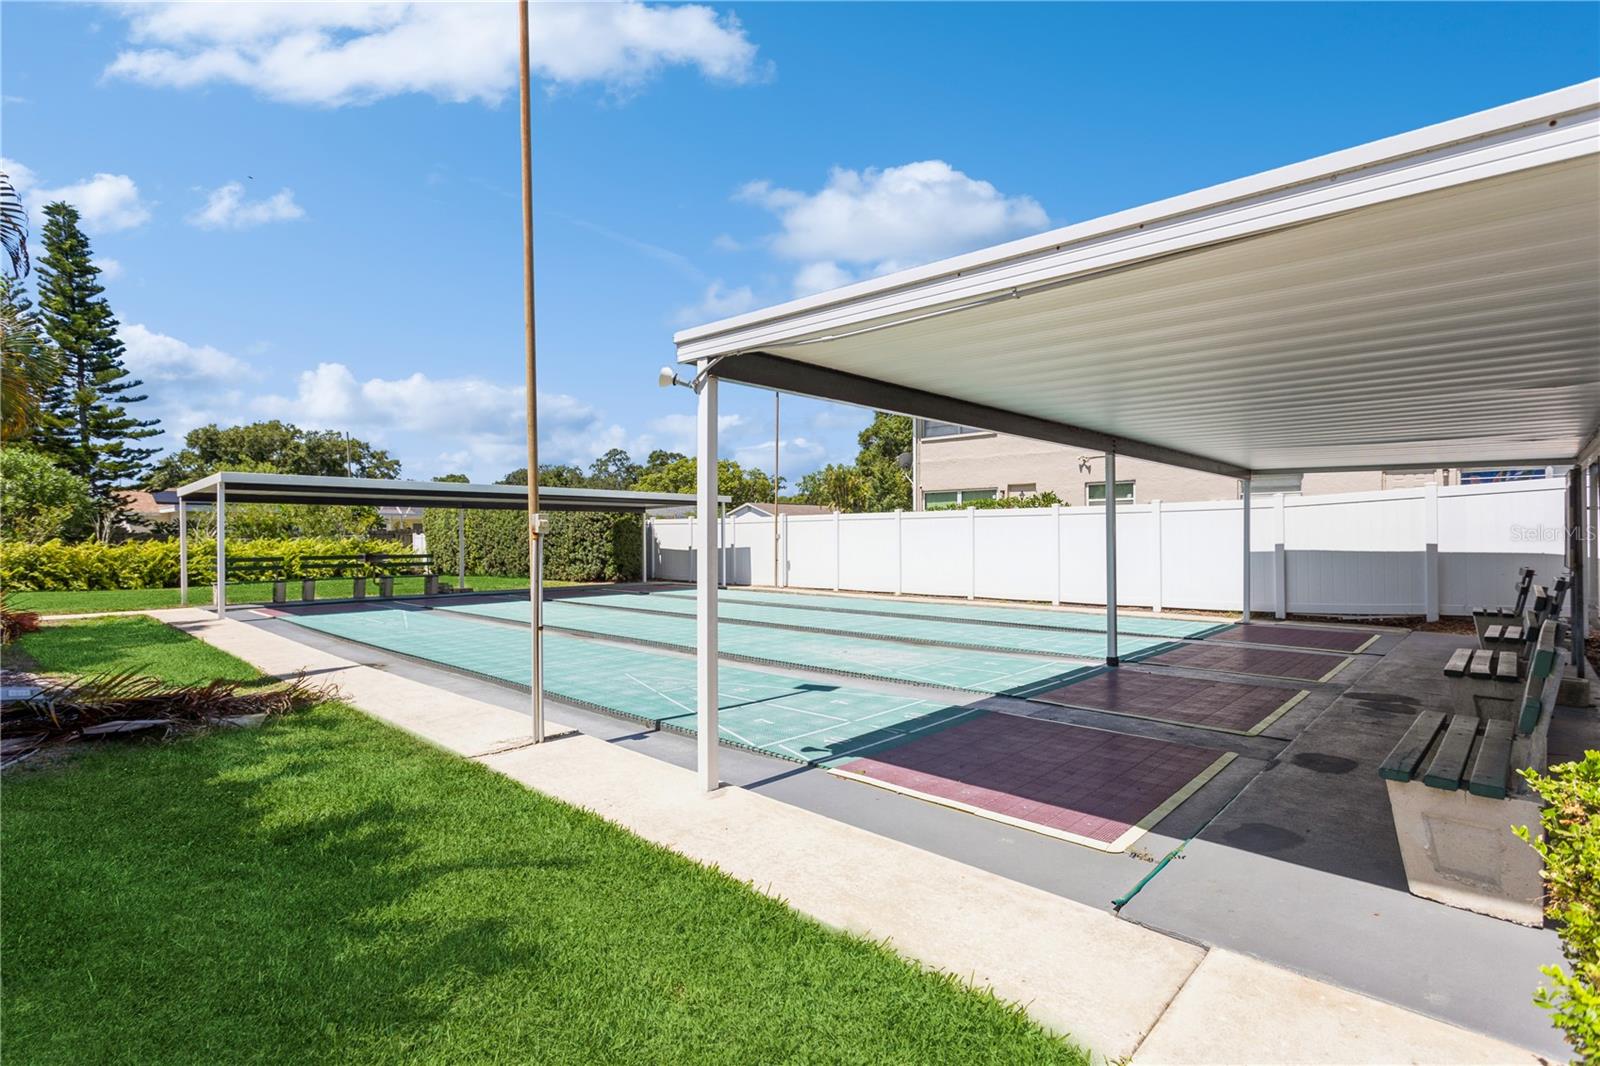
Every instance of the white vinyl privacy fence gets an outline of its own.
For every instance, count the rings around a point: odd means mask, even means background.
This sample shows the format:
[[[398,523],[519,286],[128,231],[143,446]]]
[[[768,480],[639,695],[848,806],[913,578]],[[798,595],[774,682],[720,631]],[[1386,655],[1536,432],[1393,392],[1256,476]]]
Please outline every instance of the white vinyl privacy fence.
[[[1548,480],[1319,496],[1265,496],[1252,506],[1252,608],[1273,614],[1465,614],[1476,606],[1504,602],[1520,566],[1533,566],[1542,581],[1552,581],[1564,565],[1564,481]],[[798,588],[1098,604],[1104,602],[1104,512],[1098,506],[1053,508],[785,516],[774,529],[773,519],[756,516],[724,521],[725,579],[731,585],[775,585]],[[1241,509],[1238,501],[1118,505],[1118,600],[1132,607],[1238,610],[1241,584]],[[692,581],[694,549],[704,543],[704,522],[698,518],[652,520],[648,555],[652,579]]]

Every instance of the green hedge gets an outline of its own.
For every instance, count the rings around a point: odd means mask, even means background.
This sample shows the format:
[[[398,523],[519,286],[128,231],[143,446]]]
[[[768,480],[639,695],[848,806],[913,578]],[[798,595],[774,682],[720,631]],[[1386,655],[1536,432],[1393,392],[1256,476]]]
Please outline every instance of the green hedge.
[[[0,542],[0,588],[23,591],[134,589],[174,587],[179,584],[179,549],[177,540],[131,542],[109,545],[93,542],[70,545],[54,540],[39,544]],[[227,548],[231,557],[260,556],[282,557],[288,560],[291,573],[297,560],[308,555],[376,553],[396,553],[396,542],[370,539],[313,538],[230,540]],[[215,579],[215,542],[209,538],[190,540],[189,575],[191,584],[208,585]]]
[[[582,512],[550,513],[544,539],[546,579],[572,582],[631,581],[640,578],[641,552],[641,522],[639,516]],[[526,577],[529,571],[525,511],[467,511],[466,522],[467,572],[489,576]],[[441,570],[454,571],[457,535],[457,512],[438,509],[425,512],[424,526],[429,548]]]
[[[1528,827],[1516,827],[1514,831],[1537,850],[1545,862],[1546,913],[1559,927],[1566,967],[1546,966],[1541,969],[1552,984],[1538,988],[1534,1002],[1547,1010],[1574,1050],[1576,1063],[1600,1062],[1600,751],[1588,750],[1581,760],[1550,767],[1546,775],[1528,769],[1519,772],[1547,803],[1541,814],[1543,838],[1535,837]]]

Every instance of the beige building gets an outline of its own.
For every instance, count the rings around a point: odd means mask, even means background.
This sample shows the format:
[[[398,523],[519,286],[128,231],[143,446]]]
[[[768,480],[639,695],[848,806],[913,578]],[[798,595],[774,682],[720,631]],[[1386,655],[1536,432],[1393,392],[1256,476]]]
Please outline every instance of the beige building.
[[[1104,504],[1104,457],[1099,453],[928,420],[918,420],[919,438],[915,463],[919,490],[914,509],[967,502],[976,499],[1054,492],[1065,504],[1075,506]],[[1197,501],[1239,498],[1239,485],[1236,479],[1119,455],[1116,466],[1118,502]],[[1255,488],[1308,495],[1460,483],[1459,470],[1437,470],[1425,472],[1370,471],[1313,473],[1294,478],[1276,478]]]

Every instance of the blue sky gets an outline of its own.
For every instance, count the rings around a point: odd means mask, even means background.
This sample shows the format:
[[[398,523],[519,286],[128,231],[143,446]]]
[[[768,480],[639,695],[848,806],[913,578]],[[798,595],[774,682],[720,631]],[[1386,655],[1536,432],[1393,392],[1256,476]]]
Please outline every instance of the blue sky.
[[[1591,78],[1600,66],[1600,8],[1587,4],[1162,5],[835,4],[535,6],[535,159],[542,459],[585,462],[608,447],[691,449],[692,395],[654,385],[675,329],[876,273],[1107,213]],[[461,471],[489,480],[523,464],[515,16],[509,4],[288,7],[10,3],[0,9],[4,165],[32,201],[65,196],[83,208],[135,369],[149,384],[148,408],[171,429],[272,417],[356,433],[396,452],[410,477]],[[853,456],[861,410],[791,399],[783,423],[786,477]],[[771,464],[771,395],[725,388],[723,455]]]

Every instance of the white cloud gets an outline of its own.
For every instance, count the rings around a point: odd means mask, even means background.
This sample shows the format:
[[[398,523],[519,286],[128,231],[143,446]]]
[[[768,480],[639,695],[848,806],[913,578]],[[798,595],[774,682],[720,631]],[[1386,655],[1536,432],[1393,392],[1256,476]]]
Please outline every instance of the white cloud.
[[[78,209],[84,229],[92,233],[104,233],[135,228],[147,222],[151,216],[150,206],[142,197],[135,182],[127,175],[101,172],[72,184],[51,187],[43,184],[35,171],[18,161],[0,158],[0,167],[12,180],[13,186],[28,207],[37,224],[42,224],[42,210],[45,204],[64,200]]]
[[[776,255],[801,263],[794,282],[801,294],[844,284],[861,276],[890,272],[1045,228],[1049,220],[1042,206],[1026,195],[1005,196],[989,182],[973,178],[941,160],[927,160],[890,168],[833,169],[824,187],[813,194],[779,187],[761,180],[742,187],[737,198],[763,207],[777,216],[781,229],[769,241]]]
[[[696,304],[680,309],[674,317],[678,324],[688,326],[714,321],[736,315],[755,307],[759,301],[750,287],[727,288],[721,280],[715,280],[708,285],[701,300]]]
[[[822,442],[801,436],[783,439],[779,442],[780,460],[780,474],[783,478],[786,486],[792,487],[798,479],[798,473],[808,472],[825,463],[828,449]],[[772,465],[772,444],[770,440],[762,443],[752,443],[739,448],[734,453],[735,460],[743,466],[759,469],[770,473]]]
[[[104,256],[97,256],[93,263],[99,268],[102,280],[116,280],[121,278],[125,273],[122,263],[116,259]]]
[[[265,199],[251,201],[245,199],[243,184],[236,182],[230,182],[211,191],[204,206],[189,216],[187,220],[191,225],[207,229],[244,229],[269,223],[296,220],[304,217],[305,211],[295,202],[293,190],[285,188]]]
[[[193,345],[173,337],[152,331],[142,324],[123,325],[118,333],[126,348],[125,364],[134,376],[148,382],[235,382],[242,378],[256,376],[246,362],[210,345]]]
[[[696,441],[697,419],[694,414],[677,413],[653,419],[648,425],[655,436],[644,437],[645,445],[688,454],[694,454]],[[718,423],[719,440],[728,433],[750,426],[744,416],[736,414],[719,414]]]
[[[217,83],[239,84],[268,97],[291,103],[328,106],[366,103],[401,93],[425,93],[447,101],[497,103],[516,86],[517,31],[515,6],[505,3],[261,4],[148,3],[123,5],[132,45],[108,66],[106,75],[158,86],[188,88]],[[741,83],[763,75],[752,43],[735,17],[698,4],[654,6],[628,2],[536,4],[530,19],[530,45],[538,76],[559,86],[599,83],[616,93],[636,90],[669,66],[689,66],[711,79]]]

